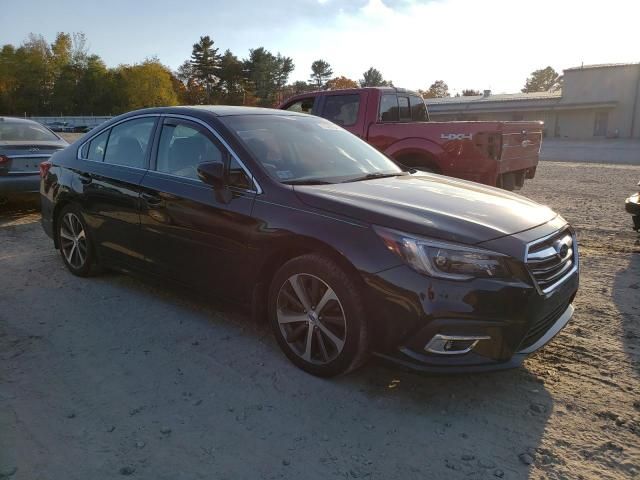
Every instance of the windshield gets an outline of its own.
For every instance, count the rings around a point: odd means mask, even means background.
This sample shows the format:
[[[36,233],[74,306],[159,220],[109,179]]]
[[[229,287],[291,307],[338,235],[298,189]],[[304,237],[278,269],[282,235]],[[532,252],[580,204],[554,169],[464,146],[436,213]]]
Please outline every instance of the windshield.
[[[396,175],[404,173],[397,164],[363,141],[345,130],[329,121],[313,116],[246,115],[225,117],[221,120],[234,132],[253,155],[265,168],[272,177],[283,183],[301,183],[305,181],[320,183],[332,183],[360,179],[382,175]]]
[[[56,141],[60,139],[43,126],[35,122],[15,122],[5,121],[0,122],[0,141]]]

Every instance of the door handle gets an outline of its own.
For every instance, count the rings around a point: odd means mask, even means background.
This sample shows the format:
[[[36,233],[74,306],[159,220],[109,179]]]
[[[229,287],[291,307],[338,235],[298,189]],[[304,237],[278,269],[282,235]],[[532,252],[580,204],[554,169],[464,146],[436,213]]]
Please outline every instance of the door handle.
[[[145,202],[147,205],[152,206],[157,206],[161,204],[163,200],[159,197],[155,195],[146,193],[141,193],[141,197]]]
[[[88,175],[84,174],[79,174],[79,179],[80,181],[83,185],[87,185],[91,183],[92,181],[92,177]]]

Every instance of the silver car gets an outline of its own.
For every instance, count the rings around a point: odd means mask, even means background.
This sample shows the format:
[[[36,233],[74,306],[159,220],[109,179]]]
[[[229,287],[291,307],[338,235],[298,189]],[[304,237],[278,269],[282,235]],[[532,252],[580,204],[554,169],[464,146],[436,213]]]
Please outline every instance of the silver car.
[[[47,160],[53,153],[66,147],[68,143],[49,129],[37,122],[25,119],[8,117],[0,117],[0,200],[26,194],[38,193],[39,189],[39,164]]]

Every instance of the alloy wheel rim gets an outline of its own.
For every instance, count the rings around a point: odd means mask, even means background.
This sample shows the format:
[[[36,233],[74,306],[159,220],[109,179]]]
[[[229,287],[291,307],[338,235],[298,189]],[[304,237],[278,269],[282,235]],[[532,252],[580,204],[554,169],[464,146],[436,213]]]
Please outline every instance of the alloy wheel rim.
[[[281,287],[277,299],[277,318],[281,334],[293,352],[305,361],[313,364],[322,365],[329,363],[337,358],[344,348],[347,332],[346,319],[343,308],[335,292],[326,282],[311,274],[299,273],[288,278]]]
[[[85,263],[87,255],[87,243],[85,231],[79,218],[74,214],[70,212],[64,215],[61,223],[60,234],[61,250],[68,264],[77,269],[82,268]]]

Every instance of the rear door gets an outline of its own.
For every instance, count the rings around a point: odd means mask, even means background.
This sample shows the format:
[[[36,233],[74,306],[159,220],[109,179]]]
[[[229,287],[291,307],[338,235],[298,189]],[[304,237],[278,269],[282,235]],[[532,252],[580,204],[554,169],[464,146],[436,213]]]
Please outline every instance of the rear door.
[[[75,188],[81,193],[83,211],[93,233],[101,255],[112,261],[128,267],[140,267],[144,265],[140,242],[140,220],[139,207],[140,183],[148,168],[153,136],[158,116],[147,115],[123,121],[100,133],[85,143],[79,150],[79,157],[83,160],[81,169],[75,172]]]
[[[146,262],[154,272],[184,284],[204,287],[218,294],[239,298],[246,289],[243,283],[249,234],[253,227],[251,212],[256,191],[250,175],[239,161],[207,126],[194,119],[166,116],[163,121],[159,133],[152,167],[142,182],[141,205],[142,238],[145,248]],[[226,191],[217,191],[199,179],[197,173],[198,163],[220,160],[226,163],[229,187]]]

